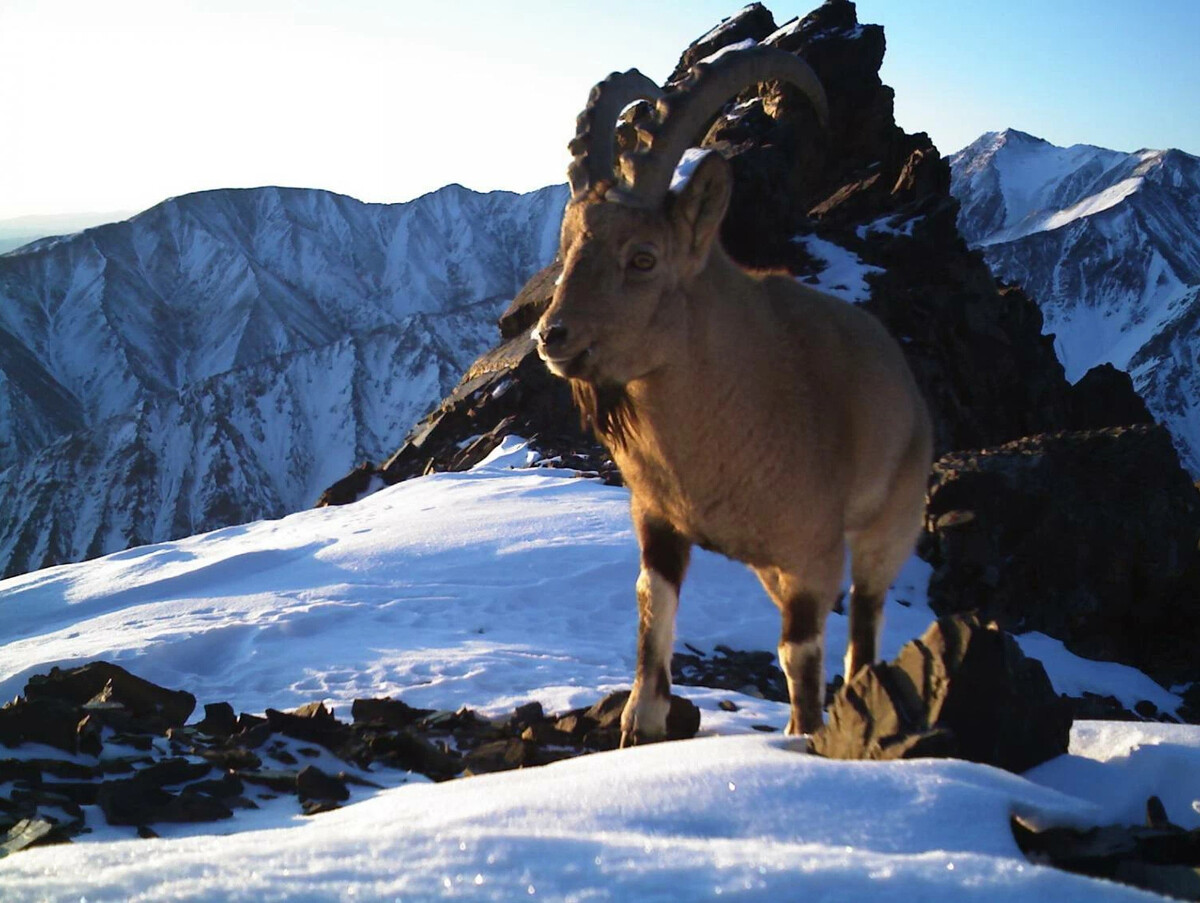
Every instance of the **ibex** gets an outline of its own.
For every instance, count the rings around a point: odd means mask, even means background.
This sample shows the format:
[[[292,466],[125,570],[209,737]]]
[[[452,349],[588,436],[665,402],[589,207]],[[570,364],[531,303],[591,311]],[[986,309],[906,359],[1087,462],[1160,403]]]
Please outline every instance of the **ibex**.
[[[824,90],[808,65],[790,53],[763,47],[731,52],[693,68],[682,85],[665,93],[636,70],[612,75],[593,89],[571,144],[570,195],[561,230],[561,278],[533,333],[539,354],[553,373],[570,381],[576,402],[614,458],[628,486],[642,569],[636,583],[639,625],[635,681],[622,717],[622,745],[664,737],[670,692],[670,666],[678,595],[693,543],[743,562],[754,571],[783,616],[778,653],[791,698],[788,734],[810,733],[822,724],[824,623],[839,596],[847,544],[851,555],[850,637],[846,660],[847,675],[875,660],[883,598],[919,534],[932,449],[929,414],[899,346],[875,318],[852,304],[821,293],[786,275],[745,273],[724,252],[717,236],[731,196],[731,169],[718,152],[704,156],[681,191],[671,191],[672,176],[684,152],[729,98],[756,83],[786,81],[799,87],[823,123],[828,118]],[[613,139],[619,114],[639,99],[654,104],[636,147],[616,156]]]

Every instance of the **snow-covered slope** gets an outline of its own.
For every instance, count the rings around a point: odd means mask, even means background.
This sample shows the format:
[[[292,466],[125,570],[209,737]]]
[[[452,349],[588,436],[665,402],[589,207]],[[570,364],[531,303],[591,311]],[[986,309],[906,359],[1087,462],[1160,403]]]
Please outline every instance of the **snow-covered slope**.
[[[962,205],[958,228],[969,243],[981,249],[997,278],[1020,284],[1039,302],[1045,318],[1045,331],[1057,335],[1056,348],[1070,380],[1077,380],[1090,368],[1105,361],[1129,372],[1152,413],[1170,429],[1186,468],[1200,477],[1200,297],[1200,159],[1176,150],[1125,153],[1084,145],[1062,148],[1016,130],[986,134],[951,158],[952,191]]]
[[[312,504],[320,490],[363,460],[385,457],[420,415],[448,391],[466,366],[495,338],[494,318],[527,278],[554,256],[565,187],[523,194],[473,192],[453,185],[406,204],[370,205],[324,191],[274,188],[212,191],[169,200],[127,221],[37,242],[0,260],[0,506],[11,515],[0,524],[0,572],[11,573],[285,512]]]
[[[702,710],[701,739],[591,756],[550,766],[433,785],[400,773],[375,772],[384,792],[355,787],[354,800],[339,811],[305,819],[296,814],[294,800],[277,799],[220,824],[161,826],[162,840],[135,840],[135,828],[107,826],[97,807],[85,807],[91,833],[68,845],[28,850],[0,861],[4,900],[309,900],[468,897],[615,900],[740,898],[1117,901],[1157,899],[1130,889],[1030,864],[1019,854],[1008,824],[1013,811],[1074,824],[1140,821],[1147,794],[1158,793],[1176,822],[1200,827],[1200,727],[1084,722],[1075,726],[1071,752],[1021,777],[959,761],[831,762],[804,755],[777,732],[787,721],[787,706],[734,692],[680,687]],[[448,710],[467,704],[495,716],[534,698],[558,712],[630,683],[635,652],[637,547],[629,526],[627,492],[557,470],[510,470],[529,454],[512,438],[473,472],[434,475],[393,486],[350,506],[314,510],[0,581],[0,609],[10,641],[0,647],[0,696],[18,693],[30,674],[103,656],[153,680],[250,712],[322,699],[342,710],[356,696],[398,695],[411,704]],[[779,616],[746,568],[698,550],[684,590],[676,640],[709,652],[720,642],[742,649],[774,649]],[[1133,669],[1080,660],[1034,637],[1056,689],[1149,698],[1168,709],[1173,698]],[[928,567],[914,558],[887,602],[883,652],[890,657],[933,618],[923,600]],[[829,668],[839,666],[847,622],[835,614],[829,624]],[[5,755],[51,755],[41,747],[19,747]]]

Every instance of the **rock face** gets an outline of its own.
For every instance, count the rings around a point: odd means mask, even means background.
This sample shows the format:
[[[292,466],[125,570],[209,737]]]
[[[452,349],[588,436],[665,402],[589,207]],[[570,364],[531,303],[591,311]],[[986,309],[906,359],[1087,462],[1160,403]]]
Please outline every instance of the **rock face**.
[[[954,756],[1019,772],[1067,752],[1071,721],[1068,704],[1056,696],[1040,662],[1025,657],[1010,636],[973,618],[949,617],[935,622],[920,639],[907,643],[894,661],[865,667],[841,688],[828,710],[827,724],[811,737],[810,749],[819,755],[843,759],[894,759],[936,756]]]
[[[1160,426],[1135,427],[1043,435],[980,451],[948,454],[935,464],[927,514],[926,557],[936,566],[929,588],[930,605],[941,614],[975,609],[1013,631],[1038,630],[1065,641],[1069,649],[1086,657],[1127,662],[1168,683],[1200,679],[1195,650],[1200,647],[1200,496],[1179,466],[1169,438]]]

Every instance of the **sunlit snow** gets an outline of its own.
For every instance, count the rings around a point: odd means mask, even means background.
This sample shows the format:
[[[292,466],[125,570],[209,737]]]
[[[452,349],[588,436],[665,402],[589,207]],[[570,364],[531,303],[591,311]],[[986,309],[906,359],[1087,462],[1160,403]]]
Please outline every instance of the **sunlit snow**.
[[[336,812],[303,819],[286,800],[217,825],[165,826],[162,840],[132,840],[132,829],[106,827],[98,810],[87,809],[95,833],[68,845],[28,850],[0,861],[3,900],[300,900],[473,898],[611,900],[744,898],[1109,901],[1151,899],[1140,892],[1030,864],[1017,850],[1007,824],[1013,811],[1049,823],[1087,824],[1128,817],[1142,793],[1160,792],[1173,819],[1193,827],[1200,730],[1188,726],[1077,724],[1072,756],[1049,763],[1027,778],[963,762],[842,763],[811,758],[777,732],[787,720],[786,706],[732,692],[678,687],[702,709],[702,736],[696,740],[591,756],[538,769],[432,784],[394,772],[375,772],[383,791],[356,790],[352,802]],[[314,510],[0,581],[0,609],[8,641],[0,650],[0,692],[11,698],[31,674],[96,658],[113,660],[151,680],[250,712],[323,699],[343,716],[355,696],[397,695],[414,705],[444,709],[468,705],[496,716],[535,698],[552,711],[586,703],[631,680],[637,627],[633,589],[638,565],[624,491],[562,471],[529,469],[530,449],[513,437],[474,472],[428,476],[385,489],[351,506]],[[684,588],[676,643],[702,648],[774,649],[779,617],[744,567],[699,551]],[[1034,640],[1056,685],[1127,697],[1147,691],[1142,674],[1119,666],[1091,667],[1047,640]],[[932,620],[924,599],[929,568],[914,557],[888,600],[882,653],[890,657]],[[843,616],[829,619],[829,668],[838,667],[847,631]]]

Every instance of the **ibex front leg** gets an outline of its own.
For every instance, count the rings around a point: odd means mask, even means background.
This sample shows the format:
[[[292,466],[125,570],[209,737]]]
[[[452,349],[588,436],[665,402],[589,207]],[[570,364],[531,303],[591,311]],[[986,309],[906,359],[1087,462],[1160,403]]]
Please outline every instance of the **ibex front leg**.
[[[674,623],[681,583],[688,563],[690,543],[666,522],[640,513],[635,500],[633,515],[641,551],[641,570],[636,584],[639,615],[637,662],[632,692],[622,714],[621,746],[663,739],[670,705],[671,675],[670,667],[673,648]]]

